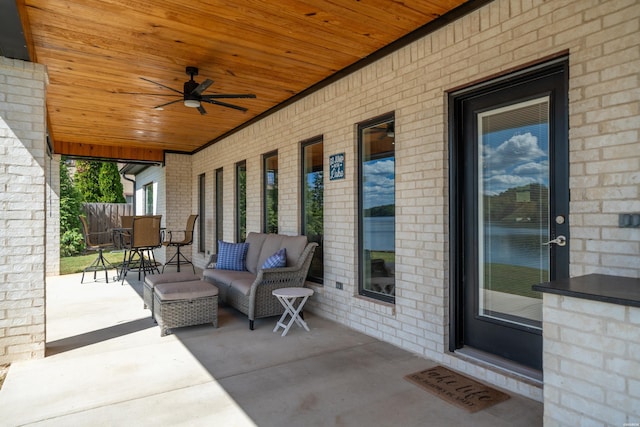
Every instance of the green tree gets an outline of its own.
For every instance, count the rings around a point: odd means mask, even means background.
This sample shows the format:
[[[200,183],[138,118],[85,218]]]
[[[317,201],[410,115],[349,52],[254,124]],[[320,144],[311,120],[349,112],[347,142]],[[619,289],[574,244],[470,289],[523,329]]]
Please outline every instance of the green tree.
[[[126,201],[123,194],[123,186],[121,182],[120,177],[116,163],[110,162],[102,162],[99,172],[99,180],[98,178],[100,192],[99,201],[103,203],[125,203]]]
[[[76,172],[74,178],[75,185],[81,196],[83,202],[92,203],[100,202],[101,196],[99,181],[101,162],[89,161],[84,161],[78,160],[76,163]]]
[[[84,248],[84,244],[79,217],[82,213],[82,209],[81,196],[72,181],[67,166],[63,160],[60,167],[60,247],[62,256],[70,256],[81,252]]]

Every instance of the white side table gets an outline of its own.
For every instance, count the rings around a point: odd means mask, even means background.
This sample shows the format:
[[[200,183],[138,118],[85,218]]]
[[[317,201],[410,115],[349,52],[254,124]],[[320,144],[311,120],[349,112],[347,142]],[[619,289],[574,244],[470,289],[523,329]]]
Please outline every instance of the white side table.
[[[277,323],[273,331],[276,332],[281,327],[285,329],[280,336],[285,336],[294,322],[308,331],[310,331],[305,321],[299,316],[307,299],[315,292],[311,289],[299,287],[290,287],[288,288],[282,288],[272,291],[272,294],[278,299],[285,309],[285,311]],[[291,319],[286,324],[284,323],[287,316],[291,316]],[[301,298],[296,308],[295,305],[297,298]]]

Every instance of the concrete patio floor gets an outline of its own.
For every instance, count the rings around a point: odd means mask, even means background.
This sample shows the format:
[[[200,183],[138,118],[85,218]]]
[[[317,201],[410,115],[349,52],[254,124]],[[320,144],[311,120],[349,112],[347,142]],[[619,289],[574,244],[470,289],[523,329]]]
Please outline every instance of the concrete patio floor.
[[[543,404],[510,393],[511,399],[474,414],[447,403],[403,379],[404,375],[435,366],[433,362],[309,313],[304,316],[312,331],[306,332],[294,325],[286,338],[272,332],[276,318],[258,319],[255,331],[249,331],[247,318],[226,305],[219,308],[219,329],[208,325],[177,329],[174,334],[161,338],[159,329],[142,305],[140,281],[132,280],[128,283],[80,282],[80,274],[47,278],[47,356],[43,359],[13,363],[0,393],[0,426],[13,426],[355,426],[528,426],[542,425]]]

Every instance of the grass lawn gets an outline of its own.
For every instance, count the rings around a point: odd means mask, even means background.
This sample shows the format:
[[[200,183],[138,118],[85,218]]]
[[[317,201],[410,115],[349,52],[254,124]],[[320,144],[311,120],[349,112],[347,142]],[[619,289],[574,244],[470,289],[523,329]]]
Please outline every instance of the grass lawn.
[[[492,274],[490,289],[496,291],[519,295],[534,298],[542,298],[541,293],[531,290],[532,285],[539,283],[539,273],[537,269],[501,264],[486,264],[485,274],[488,276],[490,269]],[[96,259],[97,255],[95,252],[87,255],[60,258],[60,274],[63,275],[81,272]],[[372,251],[371,258],[381,258],[388,262],[395,262],[395,253],[392,252]],[[105,258],[115,265],[122,263],[123,252],[104,252]]]
[[[71,274],[81,272],[97,258],[97,253],[89,253],[91,254],[71,257],[60,257],[60,275]],[[123,252],[104,252],[103,254],[108,261],[115,265],[122,264]]]
[[[395,252],[385,251],[371,251],[370,255],[371,259],[382,259],[386,262],[395,262]]]
[[[540,299],[542,298],[542,294],[531,289],[532,285],[540,283],[539,270],[527,267],[501,264],[485,264],[485,283],[491,283],[486,288],[496,291]]]

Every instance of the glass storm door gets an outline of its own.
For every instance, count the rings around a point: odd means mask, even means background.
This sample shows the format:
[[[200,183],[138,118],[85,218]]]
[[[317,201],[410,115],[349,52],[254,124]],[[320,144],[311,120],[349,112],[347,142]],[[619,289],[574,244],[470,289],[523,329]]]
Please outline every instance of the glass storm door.
[[[463,262],[458,264],[462,308],[460,314],[462,329],[458,347],[467,346],[540,370],[542,366],[542,295],[531,289],[532,285],[568,276],[568,173],[566,125],[566,91],[563,85],[566,77],[563,66],[552,68],[490,90],[485,90],[458,101],[463,119],[459,151],[463,166],[457,216],[461,229],[458,235],[464,236],[459,249]]]

